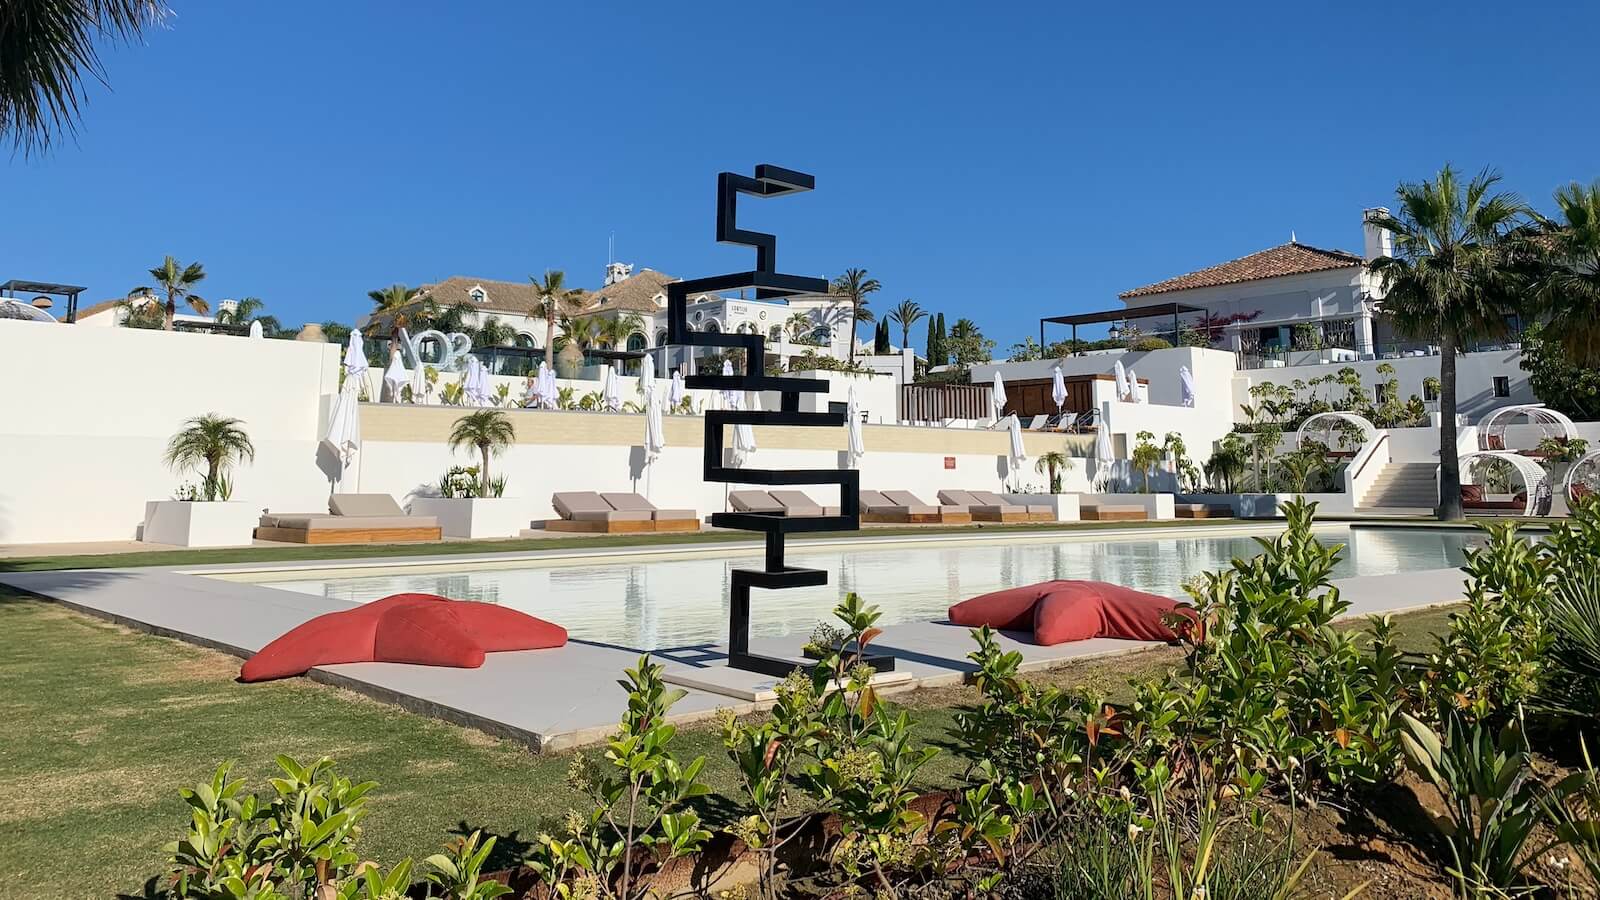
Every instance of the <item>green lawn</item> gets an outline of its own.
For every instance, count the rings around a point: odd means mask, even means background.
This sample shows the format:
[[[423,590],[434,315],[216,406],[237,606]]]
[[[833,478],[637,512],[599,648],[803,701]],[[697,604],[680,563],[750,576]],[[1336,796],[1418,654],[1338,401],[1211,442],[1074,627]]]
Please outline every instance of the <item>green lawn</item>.
[[[282,751],[306,760],[331,754],[349,776],[380,781],[362,844],[365,855],[387,862],[430,853],[453,830],[481,828],[502,836],[503,862],[575,800],[563,783],[571,754],[531,755],[525,748],[301,679],[251,685],[234,682],[240,660],[176,641],[142,634],[0,588],[0,707],[6,726],[0,736],[0,897],[101,897],[133,891],[162,870],[161,845],[176,836],[186,819],[176,789],[206,778],[220,760],[237,760],[235,772],[257,783],[272,770],[271,756]],[[953,688],[902,695],[899,699],[914,711],[922,740],[946,748],[927,770],[931,783],[949,781],[964,765],[949,737],[955,710],[973,697],[969,688]],[[1182,660],[1176,651],[1164,649],[1110,660],[1094,661],[1038,676],[1055,683],[1121,692],[1127,678],[1155,674]],[[710,726],[689,727],[679,738],[682,754],[709,756],[706,775],[716,789],[705,811],[716,821],[733,811],[731,772]],[[1443,623],[1443,610],[1403,616],[1400,631],[1419,650]]]
[[[399,544],[272,546],[195,550],[146,551],[106,554],[0,558],[0,572],[13,572],[153,566],[174,566],[384,557],[432,556],[638,546],[644,548],[663,545],[710,544],[758,540],[759,534],[719,530],[685,534],[634,534],[573,537],[548,537]],[[852,532],[837,532],[791,537],[788,542],[794,546],[812,540],[857,536],[872,537],[939,534],[1071,532],[1186,526],[1203,527],[1246,524],[1244,519],[1198,519],[1176,521],[991,524],[948,526],[878,527]],[[1263,520],[1263,528],[1275,524]]]

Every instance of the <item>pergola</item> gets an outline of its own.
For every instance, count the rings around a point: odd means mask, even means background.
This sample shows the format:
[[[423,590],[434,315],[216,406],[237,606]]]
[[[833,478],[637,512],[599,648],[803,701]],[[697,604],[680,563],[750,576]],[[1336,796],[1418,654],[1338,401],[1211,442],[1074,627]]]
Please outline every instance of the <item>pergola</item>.
[[[1496,459],[1508,463],[1519,475],[1525,486],[1525,498],[1523,515],[1531,516],[1548,514],[1551,506],[1552,493],[1548,476],[1544,468],[1532,459],[1520,453],[1504,450],[1483,450],[1460,455],[1460,465],[1463,472],[1476,474],[1476,463],[1481,460]]]
[[[1188,313],[1208,313],[1208,309],[1175,302],[1169,302],[1137,307],[1127,307],[1087,313],[1040,318],[1040,346],[1045,346],[1045,324],[1071,325],[1073,343],[1076,347],[1078,326],[1109,323],[1133,319],[1171,317],[1173,325],[1174,345],[1180,329],[1180,315]]]
[[[81,286],[33,281],[21,279],[11,279],[0,284],[0,294],[6,297],[15,299],[18,292],[36,297],[41,296],[47,297],[54,296],[62,297],[66,303],[66,311],[63,321],[70,323],[75,322],[79,295],[88,288]]]
[[[1296,433],[1295,447],[1302,446],[1309,436],[1316,434],[1330,436],[1337,428],[1337,422],[1348,422],[1358,427],[1363,434],[1363,444],[1368,443],[1377,436],[1377,430],[1371,422],[1356,413],[1334,411],[1314,414],[1303,421]],[[1325,445],[1332,448],[1332,442],[1324,441]],[[1313,428],[1314,422],[1317,427]]]
[[[1553,438],[1566,441],[1578,437],[1575,425],[1567,416],[1542,404],[1515,404],[1495,409],[1479,424],[1480,448],[1484,450],[1510,450],[1505,441],[1505,431],[1508,425],[1520,417],[1525,419],[1527,423],[1539,428],[1541,440],[1545,438]]]
[[[1594,450],[1589,452],[1572,465],[1566,476],[1564,488],[1565,496],[1569,504],[1575,503],[1587,496],[1592,496],[1600,491],[1600,450]]]

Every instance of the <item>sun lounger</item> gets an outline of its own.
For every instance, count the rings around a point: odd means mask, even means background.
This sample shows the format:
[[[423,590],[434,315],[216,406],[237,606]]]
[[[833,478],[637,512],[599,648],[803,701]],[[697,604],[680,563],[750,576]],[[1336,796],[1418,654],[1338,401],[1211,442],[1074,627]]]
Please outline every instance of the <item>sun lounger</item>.
[[[648,509],[617,510],[596,492],[561,492],[553,495],[552,504],[561,518],[545,522],[546,530],[574,533],[635,533],[655,530],[652,511]]]
[[[434,516],[410,516],[388,494],[334,494],[329,501],[330,514],[312,513],[264,513],[260,518],[254,537],[263,540],[315,544],[369,543],[441,540],[443,530]]]
[[[912,511],[904,505],[894,503],[880,492],[867,490],[863,490],[858,493],[859,501],[860,518],[863,523],[894,524],[910,523]]]
[[[613,508],[619,511],[646,511],[651,514],[652,530],[659,532],[690,532],[699,531],[701,523],[696,511],[687,509],[661,509],[655,506],[647,499],[635,493],[604,492],[599,495]]]
[[[1048,425],[1051,418],[1048,414],[1034,415],[1024,426],[1024,430],[1033,431],[1039,431],[1044,430]]]
[[[910,522],[937,522],[943,524],[971,524],[972,516],[966,507],[959,505],[926,505],[919,497],[908,491],[885,491],[884,494],[889,500],[906,506],[913,511]],[[931,515],[931,518],[918,518],[919,513],[925,517]]]
[[[1183,503],[1174,504],[1174,514],[1176,518],[1230,518],[1234,515],[1232,507],[1224,504]]]
[[[970,492],[950,490],[941,490],[938,494],[941,503],[964,507],[974,520],[980,522],[1023,522],[1028,520],[1028,511],[1023,507],[1007,503],[985,503]]]
[[[1142,521],[1148,519],[1148,514],[1144,506],[1140,505],[1096,504],[1080,506],[1080,519],[1087,521]]]
[[[992,492],[983,491],[968,492],[980,502],[989,506],[1021,506],[1024,510],[1029,521],[1056,521],[1056,515],[1053,507],[1046,504],[1013,503]]]
[[[739,512],[784,516],[785,512],[783,505],[779,503],[765,490],[746,490],[732,491],[729,495],[729,501],[734,511]]]
[[[1067,433],[1073,431],[1074,427],[1078,420],[1078,414],[1069,412],[1052,418],[1047,430],[1058,432]]]
[[[801,490],[775,490],[769,492],[770,496],[784,508],[784,515],[790,517],[840,516],[840,507],[826,507],[817,503]]]

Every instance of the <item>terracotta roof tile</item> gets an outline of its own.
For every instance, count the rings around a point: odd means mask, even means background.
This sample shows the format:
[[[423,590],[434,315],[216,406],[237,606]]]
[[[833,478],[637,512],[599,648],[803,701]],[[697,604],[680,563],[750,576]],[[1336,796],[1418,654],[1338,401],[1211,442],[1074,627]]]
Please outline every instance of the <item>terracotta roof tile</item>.
[[[1217,265],[1124,292],[1118,296],[1124,299],[1198,288],[1239,283],[1282,276],[1358,266],[1364,262],[1362,257],[1345,251],[1324,249],[1294,242],[1290,242]]]

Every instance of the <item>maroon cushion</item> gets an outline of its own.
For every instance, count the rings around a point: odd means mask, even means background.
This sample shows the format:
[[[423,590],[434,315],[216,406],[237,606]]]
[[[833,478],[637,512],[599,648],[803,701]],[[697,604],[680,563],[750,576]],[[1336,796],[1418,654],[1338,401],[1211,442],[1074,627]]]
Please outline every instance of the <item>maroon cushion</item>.
[[[559,626],[498,605],[445,599],[431,594],[397,594],[347,610],[317,616],[272,641],[243,664],[240,680],[252,682],[302,674],[315,666],[355,662],[386,661],[464,667],[480,667],[485,652],[558,647],[566,644],[566,631]]]
[[[471,668],[481,667],[484,660],[484,650],[467,634],[450,601],[416,599],[393,607],[380,617],[374,636],[373,661]]]
[[[1461,499],[1463,503],[1474,503],[1483,501],[1483,490],[1481,486],[1474,484],[1462,484],[1460,490]]]
[[[1046,582],[995,592],[968,599],[949,608],[948,617],[953,624],[969,627],[987,626],[1003,630],[1032,630],[1034,623],[1034,606],[1059,582]]]

